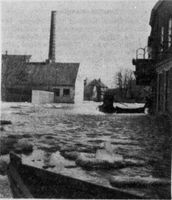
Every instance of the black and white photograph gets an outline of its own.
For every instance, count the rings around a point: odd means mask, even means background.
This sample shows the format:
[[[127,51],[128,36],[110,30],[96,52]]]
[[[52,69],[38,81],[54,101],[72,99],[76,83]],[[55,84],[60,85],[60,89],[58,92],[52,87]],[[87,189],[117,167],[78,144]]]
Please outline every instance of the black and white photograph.
[[[1,13],[0,20],[0,45],[1,49],[0,70],[0,176],[0,199],[26,198],[35,199],[172,199],[171,185],[172,107],[172,0],[15,0],[0,0]]]

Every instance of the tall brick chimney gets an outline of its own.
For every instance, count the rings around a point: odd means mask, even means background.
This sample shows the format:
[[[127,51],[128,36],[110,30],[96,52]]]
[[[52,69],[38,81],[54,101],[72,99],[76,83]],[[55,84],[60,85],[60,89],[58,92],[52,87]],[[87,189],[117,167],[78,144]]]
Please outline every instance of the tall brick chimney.
[[[55,62],[56,58],[55,60],[55,55],[56,51],[55,53],[56,39],[56,11],[52,11],[51,14],[51,20],[50,33],[49,48],[49,62]]]

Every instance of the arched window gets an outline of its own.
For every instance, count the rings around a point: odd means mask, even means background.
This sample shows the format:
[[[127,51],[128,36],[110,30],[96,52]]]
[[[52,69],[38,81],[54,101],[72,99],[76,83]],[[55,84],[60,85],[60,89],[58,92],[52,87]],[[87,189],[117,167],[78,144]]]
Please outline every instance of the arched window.
[[[172,45],[172,18],[169,19],[168,28],[168,47],[171,47]]]

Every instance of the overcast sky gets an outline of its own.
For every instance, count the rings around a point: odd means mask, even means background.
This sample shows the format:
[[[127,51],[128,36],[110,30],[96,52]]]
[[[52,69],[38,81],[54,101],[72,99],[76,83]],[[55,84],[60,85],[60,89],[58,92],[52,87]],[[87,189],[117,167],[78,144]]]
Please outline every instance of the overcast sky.
[[[136,49],[147,45],[147,38],[150,33],[150,29],[149,22],[151,10],[157,0],[115,0],[111,1],[3,1],[2,4],[1,27],[2,35],[2,50],[3,54],[7,50],[9,54],[27,54],[32,55],[32,61],[44,61],[48,58],[49,40],[50,22],[51,10],[57,10],[56,52],[56,62],[80,62],[80,76],[92,78],[101,78],[104,82],[110,86],[112,82],[114,74],[121,68],[129,68],[134,70],[134,66],[132,64],[132,58],[134,58]]]

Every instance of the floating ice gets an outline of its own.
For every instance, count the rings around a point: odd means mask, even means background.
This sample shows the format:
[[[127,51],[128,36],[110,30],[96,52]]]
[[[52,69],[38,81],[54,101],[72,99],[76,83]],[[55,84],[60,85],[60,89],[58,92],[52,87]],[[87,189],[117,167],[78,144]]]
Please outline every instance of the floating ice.
[[[116,161],[123,161],[123,156],[122,156],[118,154],[114,154],[114,152],[112,151],[114,151],[110,142],[108,141],[109,142],[105,142],[104,145],[104,149],[98,149],[96,153],[96,159],[107,161],[113,163]]]

